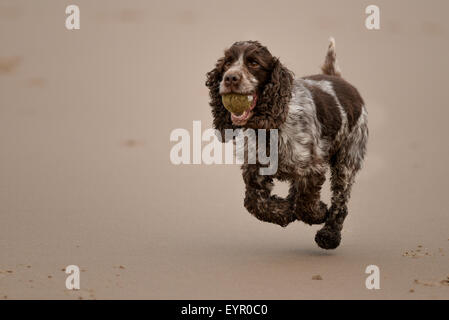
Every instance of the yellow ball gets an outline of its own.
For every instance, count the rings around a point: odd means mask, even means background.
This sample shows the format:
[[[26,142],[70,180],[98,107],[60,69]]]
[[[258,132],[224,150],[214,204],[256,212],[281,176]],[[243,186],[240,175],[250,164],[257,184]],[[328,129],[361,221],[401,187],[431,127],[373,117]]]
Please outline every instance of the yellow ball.
[[[224,94],[226,95],[222,95],[222,100],[223,104],[227,110],[233,113],[233,114],[240,115],[244,112],[251,107],[252,100],[251,102],[247,95],[235,94]]]

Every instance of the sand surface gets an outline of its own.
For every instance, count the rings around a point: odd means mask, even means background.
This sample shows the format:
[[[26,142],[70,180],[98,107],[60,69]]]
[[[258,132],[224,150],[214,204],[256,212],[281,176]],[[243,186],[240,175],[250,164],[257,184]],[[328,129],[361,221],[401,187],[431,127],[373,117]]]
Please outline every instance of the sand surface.
[[[81,10],[81,30],[68,32],[64,26],[66,1],[0,1],[0,299],[135,299],[348,299],[449,299],[449,224],[448,199],[449,181],[448,116],[449,26],[447,1],[375,1],[381,7],[381,31],[369,31],[364,27],[366,1],[77,1]],[[299,76],[317,73],[331,35],[336,38],[338,59],[345,78],[358,87],[368,105],[370,134],[366,163],[353,190],[341,246],[335,251],[323,251],[312,240],[319,227],[295,222],[285,229],[256,220],[243,208],[243,183],[238,165],[173,165],[170,161],[170,132],[177,127],[192,130],[192,120],[201,120],[204,130],[212,124],[204,78],[224,49],[237,40],[258,39]],[[66,290],[64,267],[74,264],[81,268],[81,290]],[[376,264],[380,269],[380,290],[365,289],[365,267]],[[287,186],[279,185],[276,192],[285,195]],[[329,200],[328,183],[322,197]]]

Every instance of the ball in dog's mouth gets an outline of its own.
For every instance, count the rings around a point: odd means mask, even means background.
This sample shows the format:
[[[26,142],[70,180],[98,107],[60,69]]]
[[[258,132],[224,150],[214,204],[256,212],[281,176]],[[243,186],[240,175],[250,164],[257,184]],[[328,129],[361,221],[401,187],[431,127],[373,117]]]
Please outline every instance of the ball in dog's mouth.
[[[237,125],[241,125],[245,124],[248,119],[252,116],[252,112],[257,102],[257,97],[256,93],[247,95],[243,94],[229,93],[231,94],[222,94],[222,100],[223,104],[227,110],[231,113],[231,119],[233,123]]]

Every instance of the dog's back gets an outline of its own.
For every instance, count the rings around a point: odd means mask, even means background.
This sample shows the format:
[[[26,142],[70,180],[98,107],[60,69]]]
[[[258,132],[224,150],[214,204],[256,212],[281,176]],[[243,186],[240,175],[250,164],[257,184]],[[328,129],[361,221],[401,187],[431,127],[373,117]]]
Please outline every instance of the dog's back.
[[[367,122],[367,114],[364,101],[357,89],[343,78],[337,62],[335,47],[335,40],[330,37],[330,42],[324,63],[321,68],[323,73],[315,75],[303,77],[300,79],[306,89],[310,92],[315,106],[317,119],[321,126],[321,138],[327,140],[330,144],[329,157],[332,158],[337,151],[344,153],[348,152],[347,156],[359,170],[365,152],[368,133]]]

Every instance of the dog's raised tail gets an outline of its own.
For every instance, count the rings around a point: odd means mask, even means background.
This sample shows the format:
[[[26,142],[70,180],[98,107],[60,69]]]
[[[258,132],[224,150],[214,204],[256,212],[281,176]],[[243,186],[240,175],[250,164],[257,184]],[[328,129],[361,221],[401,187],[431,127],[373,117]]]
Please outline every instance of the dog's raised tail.
[[[335,46],[335,39],[331,36],[329,40],[330,41],[325,59],[325,61],[321,68],[323,73],[323,74],[335,76],[341,77],[341,72],[339,67],[338,66],[336,57]]]

